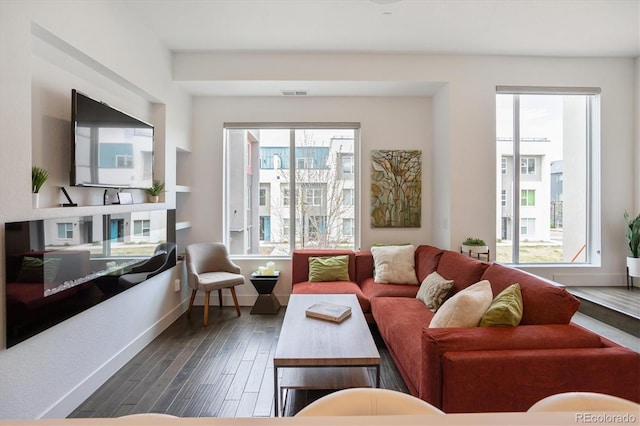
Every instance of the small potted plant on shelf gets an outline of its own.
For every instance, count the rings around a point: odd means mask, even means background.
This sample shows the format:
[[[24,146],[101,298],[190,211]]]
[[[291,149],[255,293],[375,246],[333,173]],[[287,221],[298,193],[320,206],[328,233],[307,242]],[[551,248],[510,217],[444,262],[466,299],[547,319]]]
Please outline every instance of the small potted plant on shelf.
[[[43,168],[36,166],[32,166],[32,198],[33,208],[39,208],[39,192],[41,188],[48,178],[49,172]]]
[[[148,201],[152,203],[157,203],[159,200],[159,194],[163,192],[165,188],[165,183],[159,180],[154,179],[151,187],[145,190],[145,191],[148,195]]]
[[[462,244],[461,251],[464,253],[476,254],[480,253],[483,254],[488,252],[488,247],[485,241],[481,239],[477,238],[468,237]]]
[[[628,247],[627,265],[629,277],[640,277],[640,214],[634,218],[633,218],[625,211],[624,216],[627,227],[626,230],[626,236]]]

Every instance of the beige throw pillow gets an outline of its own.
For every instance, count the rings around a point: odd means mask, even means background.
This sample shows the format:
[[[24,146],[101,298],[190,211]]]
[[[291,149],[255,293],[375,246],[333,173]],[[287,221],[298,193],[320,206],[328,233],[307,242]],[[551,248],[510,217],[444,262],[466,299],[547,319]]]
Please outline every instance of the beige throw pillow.
[[[414,257],[416,248],[412,245],[403,245],[401,246],[375,246],[371,248],[374,261],[375,273],[375,282],[380,283],[409,284],[419,284],[415,271],[415,262]]]
[[[429,328],[476,327],[487,310],[491,303],[493,298],[490,283],[486,280],[482,280],[457,293],[446,301],[438,310],[432,319]]]
[[[416,298],[422,301],[432,312],[436,312],[449,296],[454,286],[454,281],[445,279],[441,275],[434,271],[424,279],[417,293]]]

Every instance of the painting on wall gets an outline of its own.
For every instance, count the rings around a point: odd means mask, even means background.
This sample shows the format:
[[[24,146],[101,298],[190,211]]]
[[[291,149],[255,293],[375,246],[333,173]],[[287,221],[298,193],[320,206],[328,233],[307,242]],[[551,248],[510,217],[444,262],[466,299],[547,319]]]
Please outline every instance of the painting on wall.
[[[371,155],[371,225],[375,228],[404,227],[421,227],[421,193],[422,187],[421,150],[372,150]]]

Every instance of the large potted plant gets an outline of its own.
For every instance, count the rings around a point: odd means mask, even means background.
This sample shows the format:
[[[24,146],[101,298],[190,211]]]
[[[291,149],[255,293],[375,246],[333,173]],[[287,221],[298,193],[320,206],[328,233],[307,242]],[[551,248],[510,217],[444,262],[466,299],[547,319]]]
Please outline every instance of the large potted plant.
[[[461,250],[463,253],[478,254],[478,253],[483,254],[488,252],[488,247],[485,241],[478,238],[469,237],[462,243]]]
[[[33,208],[39,208],[39,192],[41,188],[48,178],[49,172],[43,168],[36,166],[32,166],[32,200]]]
[[[145,190],[145,191],[148,195],[148,201],[153,203],[157,203],[159,200],[159,195],[164,191],[165,187],[165,183],[159,180],[154,179],[151,187]]]
[[[636,277],[640,277],[640,213],[633,219],[626,211],[624,214],[625,221],[627,225],[626,234],[628,249],[627,264],[629,276]]]

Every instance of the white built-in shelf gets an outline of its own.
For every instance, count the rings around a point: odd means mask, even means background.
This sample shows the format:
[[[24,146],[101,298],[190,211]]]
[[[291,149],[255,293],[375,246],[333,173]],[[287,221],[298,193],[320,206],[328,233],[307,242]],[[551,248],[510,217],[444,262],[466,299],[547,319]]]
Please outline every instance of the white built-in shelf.
[[[71,215],[76,216],[86,216],[125,213],[135,211],[163,210],[167,209],[166,203],[138,203],[136,204],[122,205],[118,204],[106,205],[78,206],[79,207],[52,207],[33,209],[33,219],[48,219],[62,217],[67,217]]]
[[[187,185],[176,185],[175,189],[176,191],[176,193],[190,193],[191,191],[191,187]]]
[[[187,221],[181,221],[176,223],[176,230],[180,230],[187,229],[191,227],[191,222]]]

